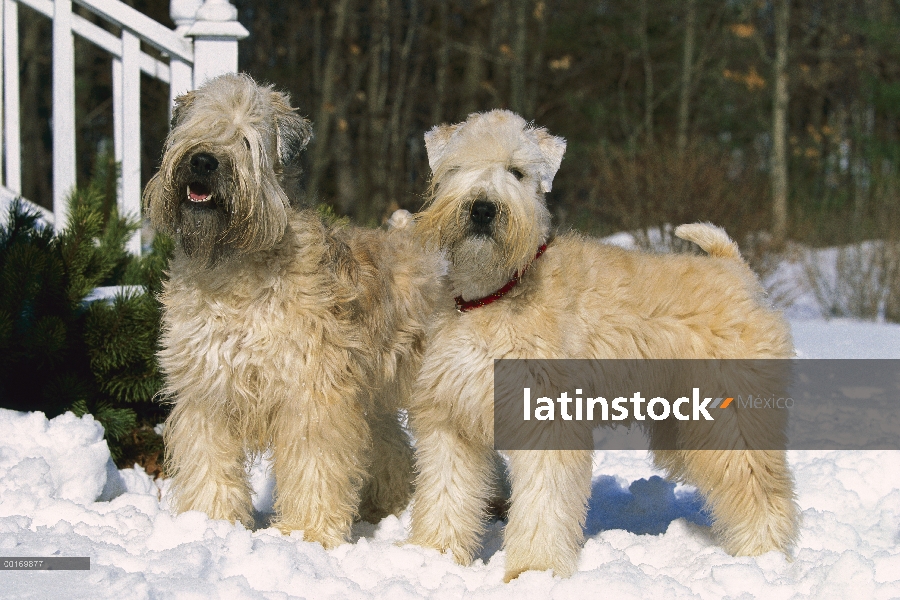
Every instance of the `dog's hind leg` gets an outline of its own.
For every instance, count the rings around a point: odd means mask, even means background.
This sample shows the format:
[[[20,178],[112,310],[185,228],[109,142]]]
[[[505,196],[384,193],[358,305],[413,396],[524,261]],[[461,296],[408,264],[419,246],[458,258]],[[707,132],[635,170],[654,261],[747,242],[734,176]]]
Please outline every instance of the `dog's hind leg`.
[[[733,555],[758,555],[774,550],[787,553],[797,534],[799,510],[795,502],[793,484],[785,454],[787,416],[786,411],[773,408],[743,408],[737,401],[726,410],[717,410],[715,421],[679,421],[678,442],[681,448],[679,464],[666,465],[675,468],[674,475],[697,487],[706,500],[706,505],[713,522],[713,530],[726,551]],[[711,392],[730,390],[779,390],[786,383],[786,361],[721,361],[716,363],[718,372],[710,377],[704,376],[700,379],[708,383]],[[713,382],[722,376],[721,383]]]
[[[390,514],[398,515],[408,506],[413,489],[414,467],[414,457],[410,437],[401,422],[400,406],[408,406],[409,382],[414,380],[419,364],[418,360],[401,360],[398,366],[398,372],[392,380],[384,384],[376,393],[374,410],[369,413],[372,441],[371,461],[367,469],[368,475],[362,489],[359,510],[359,519],[375,524]]]
[[[683,480],[696,486],[704,497],[713,522],[713,530],[726,551],[733,555],[758,555],[774,550],[786,553],[797,535],[799,512],[794,500],[793,485],[784,452],[779,450],[689,450],[682,453],[684,459]]]
[[[164,433],[166,448],[166,470],[172,481],[170,505],[178,512],[196,510],[204,512],[211,518],[242,522],[247,527],[253,527],[253,519],[251,511],[251,490],[245,470],[246,454],[241,439],[228,428],[225,415],[218,411],[211,411],[206,404],[194,402],[181,398],[166,421]]]
[[[362,489],[359,511],[360,519],[372,523],[376,523],[386,516],[392,514],[399,514],[408,504],[412,490],[413,468],[413,453],[406,433],[401,426],[397,413],[390,411],[377,412],[370,420],[372,436],[372,459],[367,470],[369,475]]]
[[[506,569],[504,580],[508,582],[527,570],[553,570],[557,576],[569,577],[576,570],[578,554],[583,540],[583,530],[590,493],[592,460],[590,451],[562,450],[523,450],[509,452],[512,495],[508,524],[505,531]]]

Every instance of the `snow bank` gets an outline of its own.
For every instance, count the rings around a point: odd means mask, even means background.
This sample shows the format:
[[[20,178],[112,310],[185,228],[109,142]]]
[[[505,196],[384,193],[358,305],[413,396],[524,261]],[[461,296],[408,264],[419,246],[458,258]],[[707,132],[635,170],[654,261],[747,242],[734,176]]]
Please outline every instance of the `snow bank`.
[[[107,481],[107,466],[110,460],[109,450],[103,438],[103,427],[89,415],[80,419],[69,413],[48,421],[42,413],[21,413],[0,409],[0,499],[0,516],[17,513],[7,511],[35,509],[42,500],[58,498],[80,504],[92,503],[99,497]]]

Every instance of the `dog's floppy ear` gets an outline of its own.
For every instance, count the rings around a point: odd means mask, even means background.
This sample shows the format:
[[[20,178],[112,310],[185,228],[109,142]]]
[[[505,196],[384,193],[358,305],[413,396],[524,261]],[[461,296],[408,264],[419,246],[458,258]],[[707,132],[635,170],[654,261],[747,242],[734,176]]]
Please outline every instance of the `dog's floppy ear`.
[[[189,91],[176,97],[174,106],[172,109],[170,124],[170,130],[175,128],[183,119],[191,106],[195,98],[195,91]]]
[[[282,164],[291,164],[306,147],[313,136],[312,123],[295,112],[297,110],[291,107],[289,97],[279,92],[271,91],[271,102],[275,108],[275,121],[279,158]]]
[[[430,131],[426,132],[424,136],[429,165],[433,173],[435,174],[444,157],[444,152],[450,139],[462,124],[446,125],[446,124],[433,127]]]
[[[564,138],[551,135],[543,127],[533,130],[538,140],[538,145],[543,156],[544,164],[541,169],[540,186],[542,192],[547,193],[551,191],[553,179],[559,168],[566,148],[566,142]]]

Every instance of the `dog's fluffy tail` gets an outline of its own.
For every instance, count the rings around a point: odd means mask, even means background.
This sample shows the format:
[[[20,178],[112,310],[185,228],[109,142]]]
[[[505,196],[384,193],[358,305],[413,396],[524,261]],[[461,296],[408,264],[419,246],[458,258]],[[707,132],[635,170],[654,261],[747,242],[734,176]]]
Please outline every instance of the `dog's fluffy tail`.
[[[674,231],[675,235],[679,238],[695,243],[711,256],[730,259],[742,260],[737,244],[731,239],[723,229],[709,223],[680,224]]]
[[[389,230],[405,229],[413,224],[414,218],[410,212],[404,209],[396,209],[386,223]]]

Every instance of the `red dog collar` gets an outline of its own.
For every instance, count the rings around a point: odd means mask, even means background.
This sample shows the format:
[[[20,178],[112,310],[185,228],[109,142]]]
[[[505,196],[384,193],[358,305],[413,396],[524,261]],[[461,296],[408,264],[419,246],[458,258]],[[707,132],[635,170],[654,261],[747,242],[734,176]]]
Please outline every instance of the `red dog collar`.
[[[504,296],[515,287],[530,265],[530,263],[523,269],[522,273],[517,272],[512,279],[499,289],[491,294],[481,298],[472,300],[464,300],[461,296],[457,296],[455,300],[457,311],[464,312],[493,303]],[[540,257],[547,248],[547,244],[543,244],[539,248],[532,262]]]

